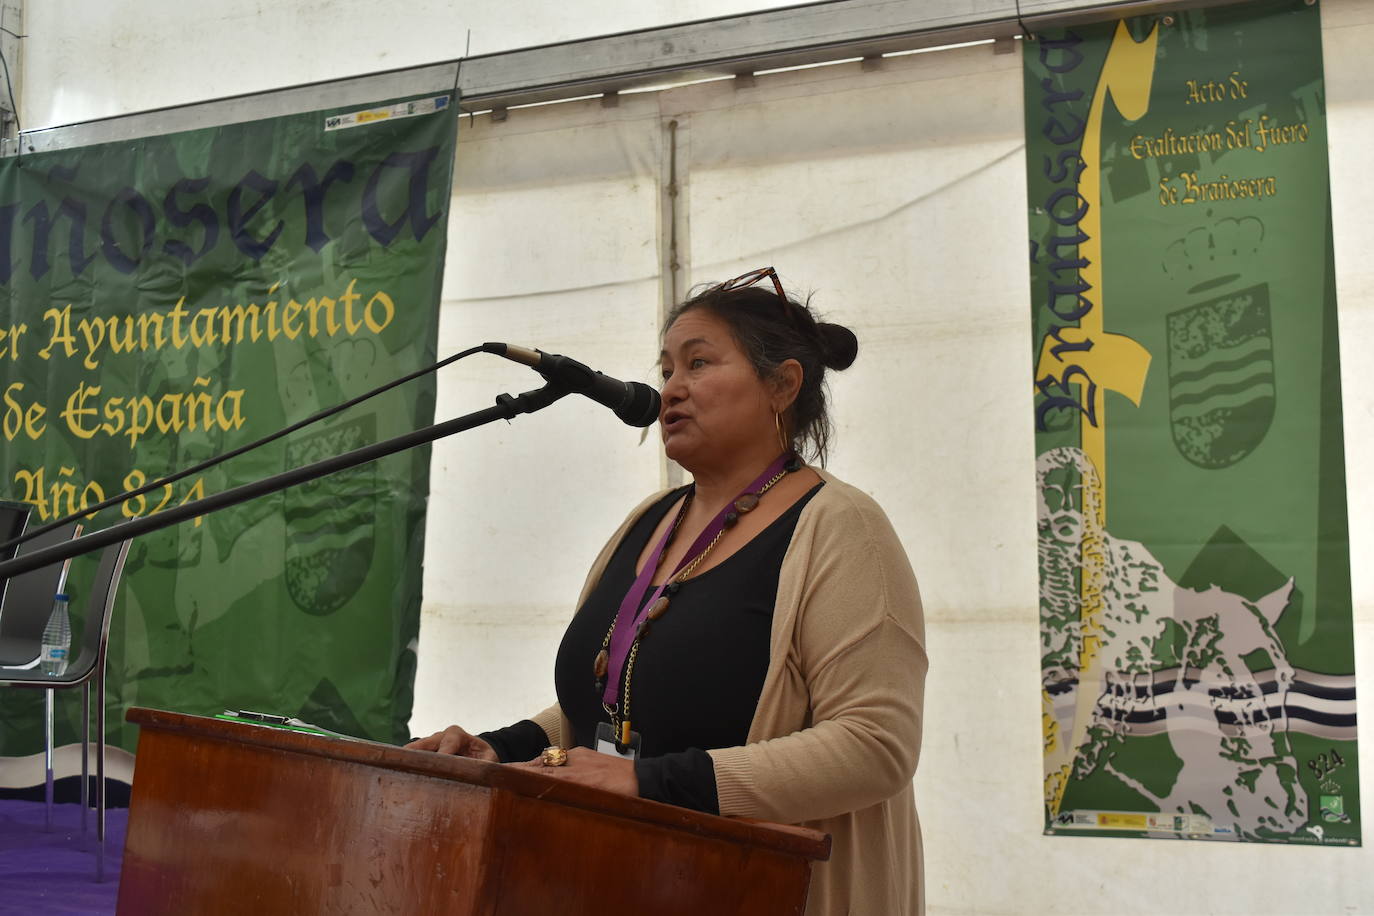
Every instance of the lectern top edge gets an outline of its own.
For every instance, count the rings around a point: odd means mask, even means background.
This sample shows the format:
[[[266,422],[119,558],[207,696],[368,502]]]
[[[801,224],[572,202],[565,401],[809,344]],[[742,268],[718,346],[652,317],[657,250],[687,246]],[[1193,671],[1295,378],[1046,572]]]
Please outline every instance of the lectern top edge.
[[[495,789],[671,828],[720,838],[816,860],[827,860],[830,854],[830,836],[808,828],[717,816],[574,784],[531,770],[464,758],[407,749],[360,739],[337,738],[134,706],[127,711],[126,720],[146,729],[193,734],[199,739],[220,740],[406,772]]]

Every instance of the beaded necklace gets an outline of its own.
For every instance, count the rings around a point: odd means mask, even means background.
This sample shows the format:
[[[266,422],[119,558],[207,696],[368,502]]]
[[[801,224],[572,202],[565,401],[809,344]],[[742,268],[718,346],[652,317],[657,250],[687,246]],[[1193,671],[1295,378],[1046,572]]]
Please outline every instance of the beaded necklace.
[[[602,707],[610,718],[613,731],[621,745],[630,743],[630,698],[634,667],[640,644],[650,631],[651,624],[666,613],[673,597],[716,546],[726,531],[734,527],[741,516],[755,510],[763,495],[789,473],[800,469],[803,464],[797,455],[784,453],[732,502],[727,504],[705,528],[666,581],[645,602],[644,597],[695,495],[695,487],[689,491],[673,521],[625,596],[593,662],[596,691],[602,695]]]

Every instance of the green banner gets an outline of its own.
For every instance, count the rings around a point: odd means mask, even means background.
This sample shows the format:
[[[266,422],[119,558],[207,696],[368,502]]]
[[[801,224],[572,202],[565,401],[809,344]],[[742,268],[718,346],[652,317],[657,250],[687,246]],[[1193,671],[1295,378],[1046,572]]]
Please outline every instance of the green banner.
[[[1025,44],[1025,99],[1033,309],[1046,832],[1338,845],[1360,844],[1353,633],[1320,27],[1317,7],[1286,0],[1190,11],[1048,31]]]
[[[5,497],[34,503],[37,519],[57,518],[256,439],[433,361],[454,152],[455,99],[444,95],[269,119],[0,161],[0,353]],[[123,711],[134,704],[209,715],[237,707],[293,714],[332,730],[382,740],[403,739],[412,707],[429,449],[420,448],[138,538],[131,549],[111,631],[107,704],[110,740],[133,750],[137,731],[123,723]],[[208,471],[87,518],[87,531],[168,508],[431,423],[436,385],[430,375]],[[42,750],[40,691],[0,691],[0,755],[28,755]],[[80,697],[59,693],[58,744],[77,739]],[[74,618],[85,612],[83,581],[95,566],[87,557],[72,568]]]

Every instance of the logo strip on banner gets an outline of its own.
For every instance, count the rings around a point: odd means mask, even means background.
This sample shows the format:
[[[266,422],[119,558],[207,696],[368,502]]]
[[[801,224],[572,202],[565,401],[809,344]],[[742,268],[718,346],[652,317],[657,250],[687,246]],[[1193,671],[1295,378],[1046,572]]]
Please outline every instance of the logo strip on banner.
[[[369,109],[326,117],[324,123],[325,131],[331,131],[369,125],[385,121],[432,114],[447,109],[451,98],[445,95],[401,103],[389,106]]]

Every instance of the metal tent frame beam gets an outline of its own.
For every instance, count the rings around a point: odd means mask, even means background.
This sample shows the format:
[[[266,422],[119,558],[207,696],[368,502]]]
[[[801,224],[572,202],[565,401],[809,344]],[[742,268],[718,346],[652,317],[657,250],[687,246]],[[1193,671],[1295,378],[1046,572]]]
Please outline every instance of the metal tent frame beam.
[[[1213,0],[1088,2],[1084,0],[956,0],[825,0],[808,4],[471,57],[458,60],[26,132],[21,138],[23,152],[49,151],[327,108],[367,104],[381,99],[458,89],[464,111],[496,109],[706,78],[747,74],[763,70],[1012,36],[1050,26],[1206,5],[1220,5],[1241,0]],[[14,153],[12,140],[4,151]]]
[[[1155,10],[1204,5],[1205,0],[1195,2],[1047,0],[1022,0],[1018,6],[1015,0],[832,0],[811,4],[468,58],[462,64],[463,103],[467,109],[508,107],[581,95],[612,93],[660,82],[749,74],[759,70],[797,66],[968,42],[1011,37],[1048,26],[1134,15]],[[1240,0],[1211,0],[1212,7]]]

